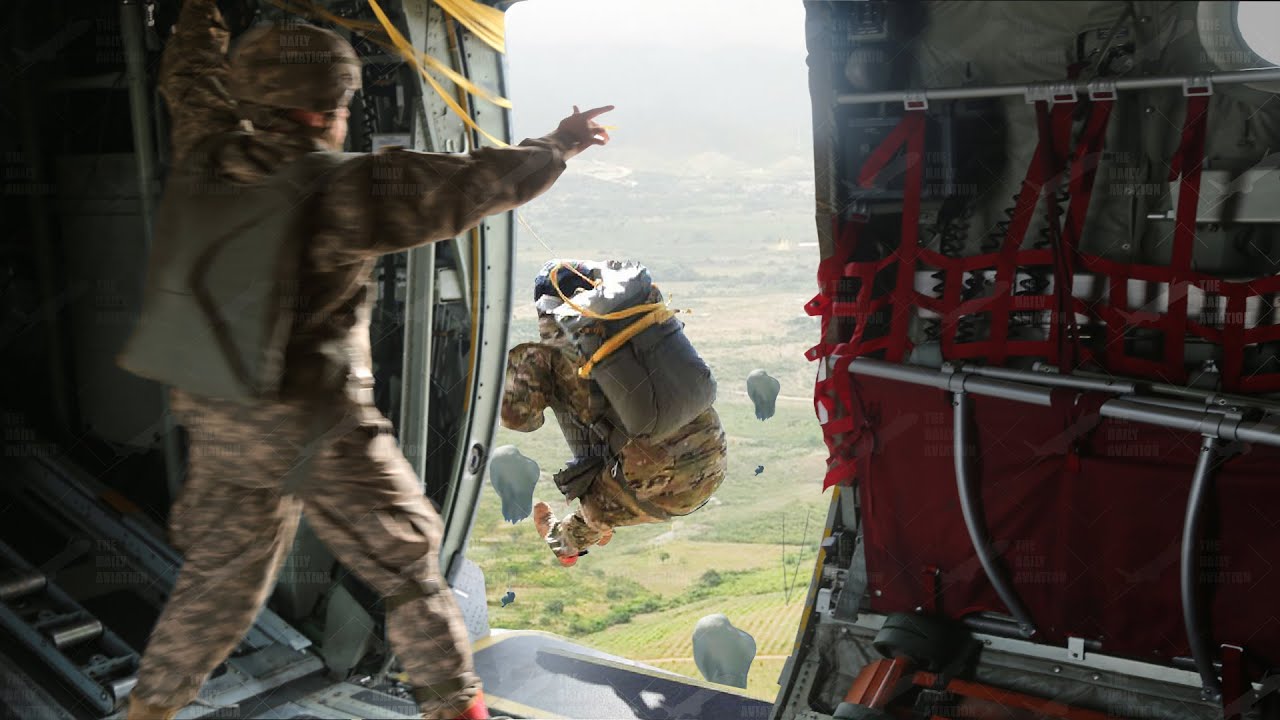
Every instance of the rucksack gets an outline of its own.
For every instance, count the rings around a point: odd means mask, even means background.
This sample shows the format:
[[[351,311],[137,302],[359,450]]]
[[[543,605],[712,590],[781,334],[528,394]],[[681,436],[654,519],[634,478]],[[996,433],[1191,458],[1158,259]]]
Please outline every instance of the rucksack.
[[[354,155],[316,151],[302,156],[275,174],[253,184],[229,183],[195,166],[171,176],[157,212],[155,238],[150,258],[140,318],[116,362],[132,373],[193,394],[254,404],[277,396],[285,369],[284,356],[294,317],[293,308],[309,205],[305,200],[317,190],[326,173]]]
[[[608,403],[608,421],[628,436],[660,442],[711,408],[716,398],[716,383],[711,371],[686,337],[683,324],[662,302],[649,303],[654,288],[650,274],[644,266],[634,262],[612,261],[593,266],[595,286],[578,292],[553,311],[556,321],[573,340],[585,362],[579,374],[593,381]]]

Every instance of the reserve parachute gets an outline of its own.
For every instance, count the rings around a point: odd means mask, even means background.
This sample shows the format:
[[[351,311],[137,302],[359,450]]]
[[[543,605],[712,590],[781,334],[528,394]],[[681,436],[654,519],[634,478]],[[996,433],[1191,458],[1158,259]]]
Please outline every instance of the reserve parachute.
[[[117,361],[126,371],[194,394],[252,404],[277,396],[284,371],[284,355],[293,318],[292,306],[309,204],[305,201],[325,173],[352,155],[314,151],[257,184],[235,184],[195,168],[171,177],[157,213],[155,238],[139,320]]]
[[[634,262],[575,263],[553,261],[544,266],[542,277],[551,283],[563,302],[552,311],[558,325],[571,337],[585,362],[578,374],[593,381],[609,403],[608,419],[628,436],[657,441],[666,438],[712,407],[716,397],[716,383],[711,371],[686,337],[683,324],[666,306],[646,267]],[[590,284],[570,297],[559,287],[562,267],[590,272]]]

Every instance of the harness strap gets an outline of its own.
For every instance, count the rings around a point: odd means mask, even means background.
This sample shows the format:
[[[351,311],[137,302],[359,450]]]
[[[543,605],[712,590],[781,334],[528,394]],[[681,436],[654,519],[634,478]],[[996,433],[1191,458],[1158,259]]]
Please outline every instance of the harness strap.
[[[571,500],[584,494],[598,483],[602,483],[608,493],[634,514],[667,520],[677,516],[638,496],[626,480],[621,459],[623,450],[630,440],[626,433],[618,429],[608,416],[608,407],[596,383],[592,382],[589,406],[597,420],[588,426],[570,414],[566,414],[570,423],[576,427],[584,438],[594,436],[603,442],[603,465],[592,462],[592,467],[598,467],[605,472],[595,472],[589,477],[578,478],[574,487],[575,493],[572,498],[566,492],[566,499]]]
[[[1195,226],[1205,145],[1207,113],[1209,100],[1208,96],[1193,96],[1188,99],[1180,147],[1173,160],[1170,180],[1181,178],[1170,271],[1168,312],[1169,326],[1165,328],[1165,365],[1174,370],[1176,380],[1185,378],[1184,347],[1188,326],[1187,301],[1196,232]],[[1236,368],[1237,375],[1243,363],[1239,346],[1227,346],[1224,350],[1224,364]]]

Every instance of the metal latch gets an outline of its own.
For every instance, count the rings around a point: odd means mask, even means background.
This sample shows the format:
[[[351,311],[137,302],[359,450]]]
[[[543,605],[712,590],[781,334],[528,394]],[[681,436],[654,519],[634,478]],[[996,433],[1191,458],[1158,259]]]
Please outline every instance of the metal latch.
[[[1071,82],[1059,82],[1055,83],[1037,83],[1026,86],[1025,93],[1026,104],[1033,104],[1042,100],[1051,104],[1060,103],[1073,103],[1077,101],[1077,93],[1075,84]]]
[[[1182,84],[1184,96],[1190,97],[1209,96],[1213,94],[1213,84],[1210,76],[1206,75],[1202,76],[1191,76],[1184,78]]]
[[[1067,645],[1069,659],[1076,661],[1083,661],[1085,658],[1085,641],[1083,638],[1069,637]]]
[[[1114,81],[1103,79],[1096,79],[1088,82],[1088,96],[1090,100],[1116,100],[1116,86]]]

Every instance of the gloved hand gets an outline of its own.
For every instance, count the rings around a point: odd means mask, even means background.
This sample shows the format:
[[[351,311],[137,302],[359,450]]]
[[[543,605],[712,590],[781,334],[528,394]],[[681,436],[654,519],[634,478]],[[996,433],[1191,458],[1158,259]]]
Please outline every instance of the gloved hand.
[[[614,106],[610,105],[581,112],[577,106],[573,106],[573,114],[562,120],[554,133],[567,147],[565,159],[575,156],[593,145],[606,145],[610,139],[608,132],[601,126],[594,122],[594,118],[614,109]]]

